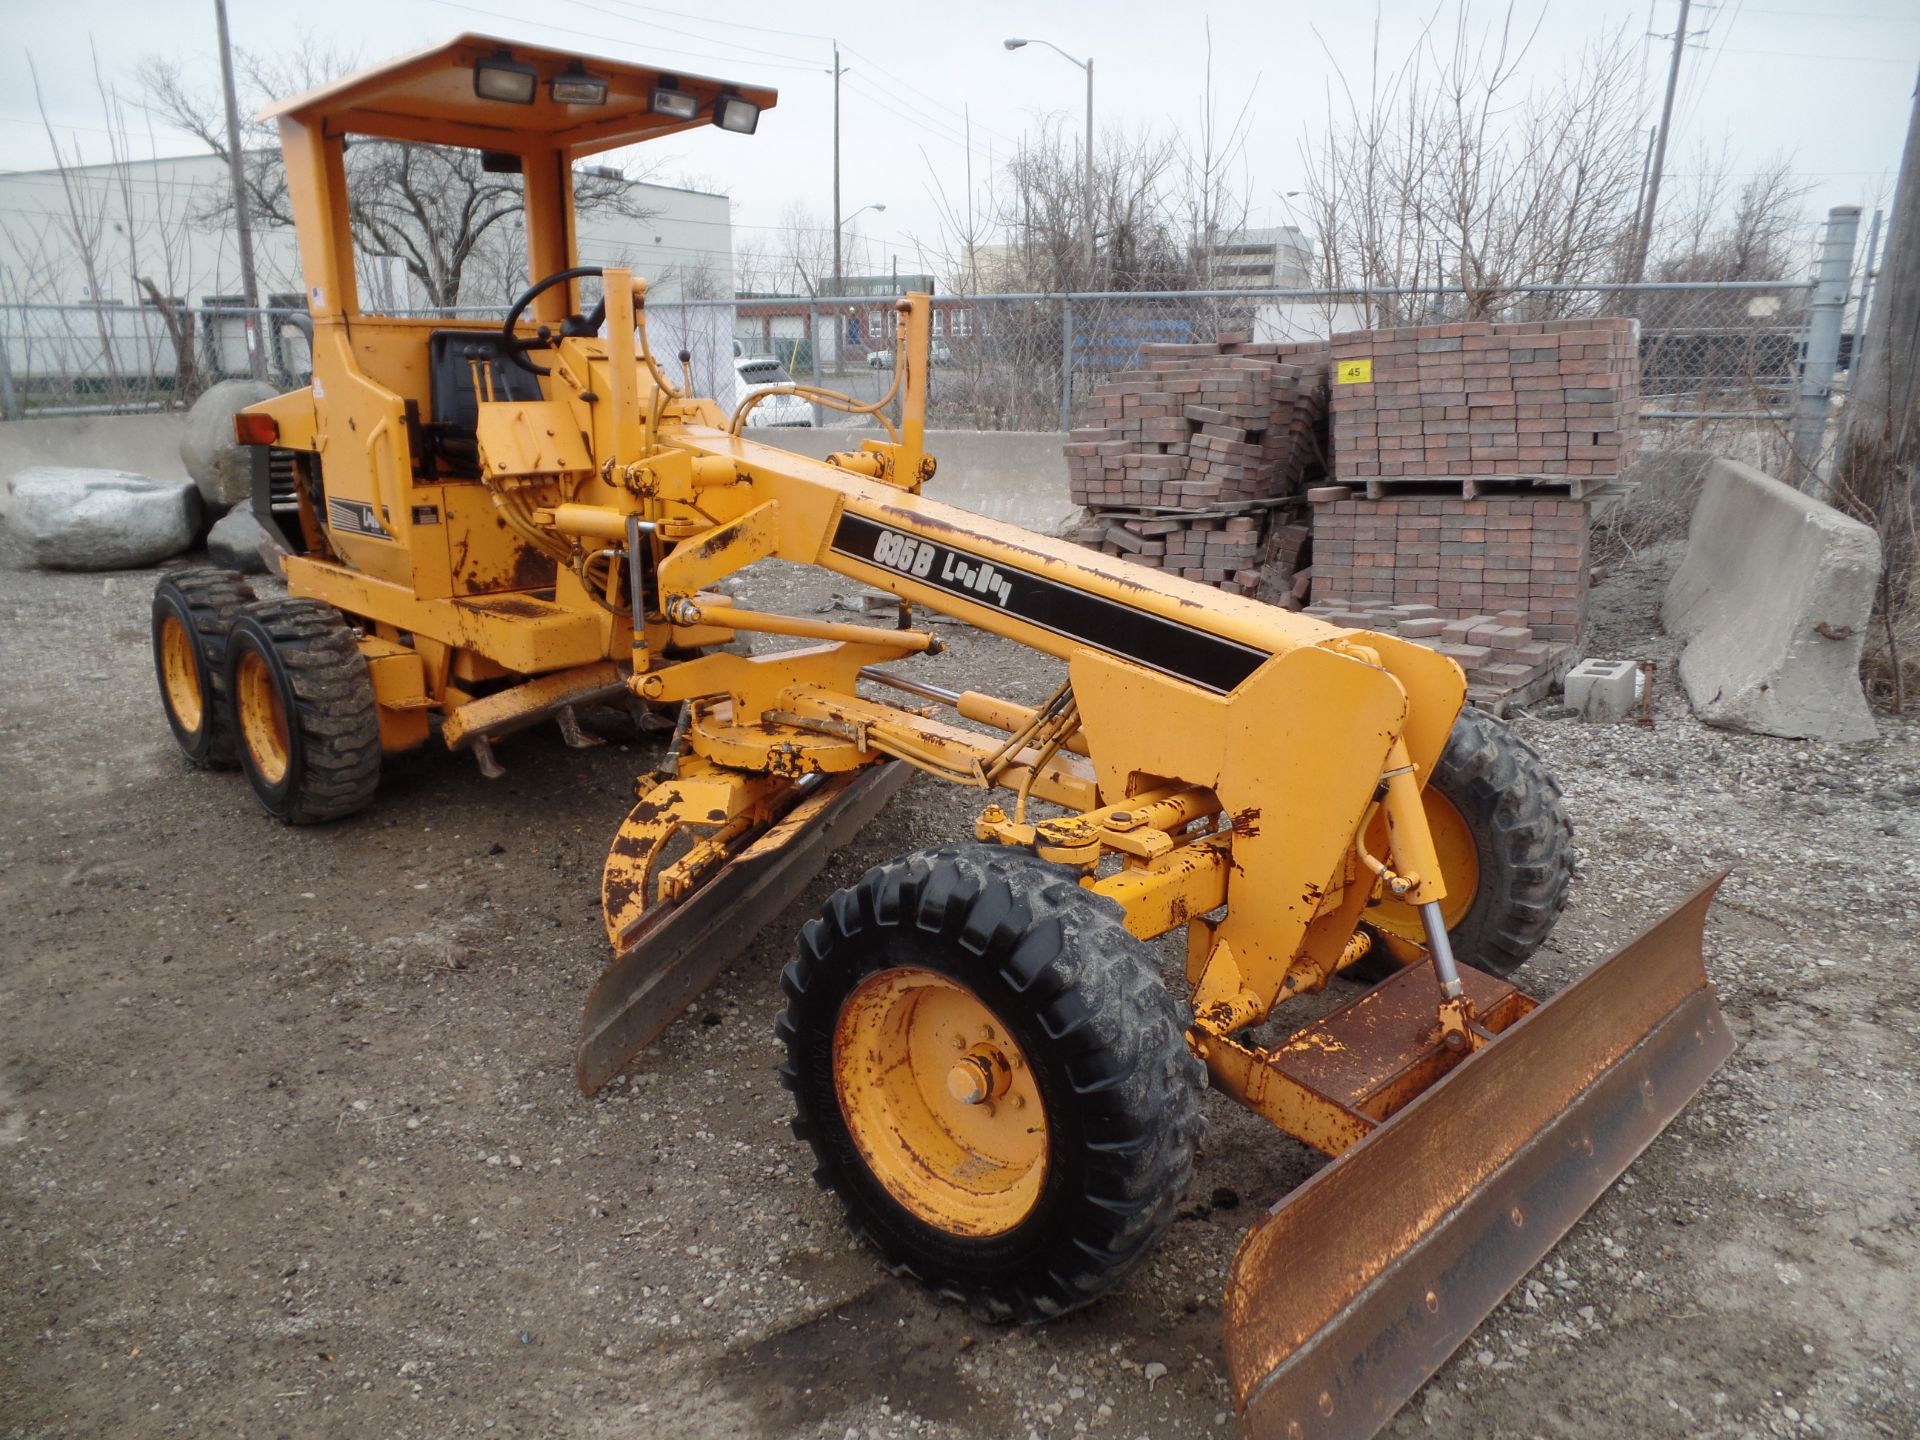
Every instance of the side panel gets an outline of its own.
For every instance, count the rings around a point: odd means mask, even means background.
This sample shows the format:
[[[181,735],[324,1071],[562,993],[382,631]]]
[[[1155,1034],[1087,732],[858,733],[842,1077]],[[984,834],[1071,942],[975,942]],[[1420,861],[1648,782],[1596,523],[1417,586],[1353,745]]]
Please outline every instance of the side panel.
[[[1233,877],[1228,890],[1228,914],[1215,934],[1228,945],[1250,989],[1271,999],[1353,847],[1353,827],[1364,813],[1394,738],[1406,726],[1407,696],[1391,673],[1337,652],[1304,646],[1269,660],[1230,695],[1216,696],[1124,660],[1083,649],[1071,661],[1070,672],[1103,796],[1115,801],[1163,778],[1213,789],[1233,827]]]

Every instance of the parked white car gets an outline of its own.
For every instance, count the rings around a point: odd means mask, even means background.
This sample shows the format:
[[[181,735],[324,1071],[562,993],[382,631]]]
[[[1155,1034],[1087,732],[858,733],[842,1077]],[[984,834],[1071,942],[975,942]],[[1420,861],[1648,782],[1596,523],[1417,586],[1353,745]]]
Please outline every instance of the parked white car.
[[[796,382],[777,358],[769,355],[736,356],[734,363],[737,377],[736,404],[757,393]],[[800,396],[776,394],[760,401],[748,415],[746,423],[749,428],[788,427],[811,427],[815,424],[812,404]]]
[[[930,362],[935,365],[949,365],[954,361],[950,347],[945,341],[933,340],[929,346],[929,354]],[[894,350],[889,348],[867,352],[866,363],[873,368],[890,368],[894,363]]]

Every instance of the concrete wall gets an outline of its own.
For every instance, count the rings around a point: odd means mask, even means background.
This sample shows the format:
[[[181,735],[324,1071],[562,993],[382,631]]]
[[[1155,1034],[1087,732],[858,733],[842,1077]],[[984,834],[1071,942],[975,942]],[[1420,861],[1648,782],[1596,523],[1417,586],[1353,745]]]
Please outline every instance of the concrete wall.
[[[1080,510],[1069,498],[1068,474],[1062,447],[1064,437],[1058,432],[929,431],[925,447],[938,461],[935,477],[922,491],[927,497],[991,518],[1049,535],[1058,534]],[[885,438],[880,432],[823,428],[814,430],[764,429],[751,432],[751,439],[820,459],[833,450],[857,450],[862,438]]]
[[[988,517],[1048,534],[1058,533],[1078,511],[1069,498],[1067,472],[1059,433],[934,431],[927,435],[927,448],[940,462],[927,496]],[[123,469],[157,478],[187,478],[179,454],[185,416],[171,415],[85,417],[0,423],[0,481],[25,466],[47,464]],[[819,459],[832,450],[857,449],[861,438],[879,433],[840,429],[793,430],[768,429],[751,432],[754,439]]]
[[[1859,682],[1859,665],[1881,563],[1879,540],[1869,527],[1740,462],[1717,457],[1709,465],[1690,521],[1687,554],[1670,581],[1661,614],[1669,631],[1686,639],[1679,674],[1696,714],[1712,725],[1770,735],[1838,741],[1872,740],[1877,731]]]

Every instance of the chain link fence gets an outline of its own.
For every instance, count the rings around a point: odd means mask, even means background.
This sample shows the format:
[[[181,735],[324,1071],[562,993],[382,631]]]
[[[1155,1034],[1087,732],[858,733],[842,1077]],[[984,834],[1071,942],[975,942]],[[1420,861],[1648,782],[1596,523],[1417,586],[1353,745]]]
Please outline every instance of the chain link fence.
[[[1409,291],[1256,290],[935,296],[929,424],[943,429],[1065,430],[1100,384],[1137,365],[1144,344],[1210,340],[1223,333],[1247,333],[1256,340],[1295,341],[1358,329],[1472,320],[1510,321],[1622,315],[1638,320],[1643,420],[1654,424],[1787,423],[1804,385],[1805,375],[1812,282],[1779,280],[1705,284],[1561,285],[1489,293],[1452,289]],[[249,374],[249,342],[262,348],[270,380],[287,387],[306,383],[311,364],[305,314],[290,310],[205,307],[163,311],[154,306],[0,305],[0,416],[8,419],[182,408],[212,383]],[[677,329],[731,333],[736,357],[774,355],[794,378],[875,400],[891,386],[896,319],[893,296],[684,302]],[[502,319],[504,308],[404,312],[421,318]],[[856,423],[831,411],[819,411],[821,423]]]

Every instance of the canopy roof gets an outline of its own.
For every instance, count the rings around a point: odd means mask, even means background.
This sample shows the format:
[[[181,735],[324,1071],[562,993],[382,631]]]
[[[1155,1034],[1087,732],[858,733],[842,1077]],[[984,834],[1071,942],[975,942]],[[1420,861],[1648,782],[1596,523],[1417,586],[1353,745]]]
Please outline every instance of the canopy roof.
[[[764,109],[776,104],[776,90],[469,34],[440,45],[376,65],[266,108],[261,118],[287,117],[336,135],[348,134],[521,153],[558,147],[575,158],[712,123],[714,100],[722,94],[736,95]],[[498,55],[533,67],[539,75],[531,105],[483,98],[474,92],[475,62]],[[609,87],[604,105],[557,105],[547,92],[549,82],[576,66]],[[663,81],[698,98],[700,109],[692,120],[651,113],[652,90]]]

